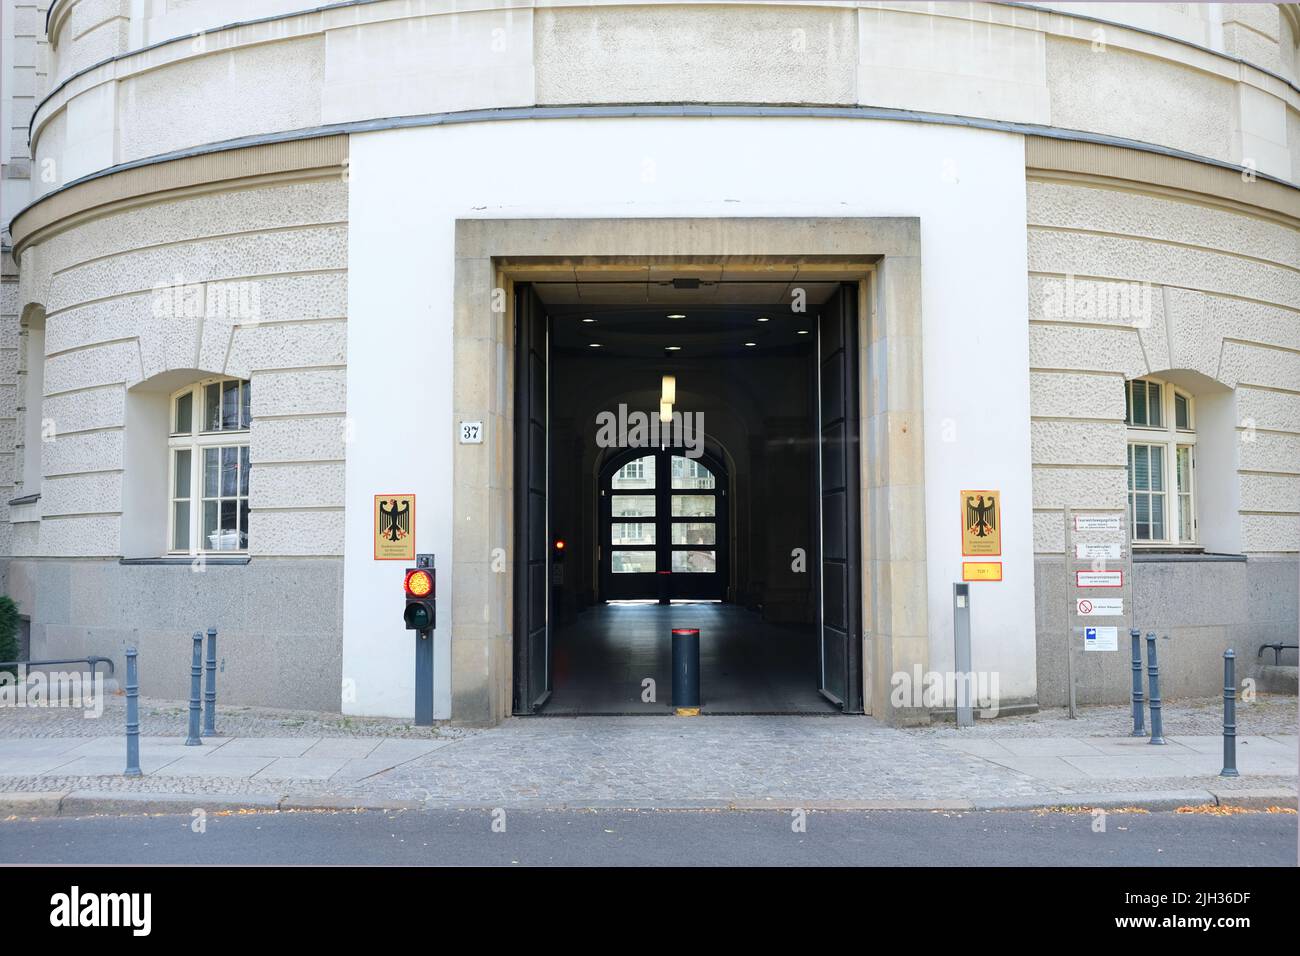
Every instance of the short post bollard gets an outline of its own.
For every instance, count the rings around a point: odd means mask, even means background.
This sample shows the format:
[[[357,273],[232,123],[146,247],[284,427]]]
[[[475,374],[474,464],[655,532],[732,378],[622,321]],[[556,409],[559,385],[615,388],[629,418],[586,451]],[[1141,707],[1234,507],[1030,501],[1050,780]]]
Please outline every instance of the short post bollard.
[[[1159,675],[1157,659],[1156,635],[1153,631],[1146,634],[1148,661],[1148,694],[1151,717],[1151,727],[1150,744],[1157,745],[1164,745],[1161,710],[1162,706],[1159,690]]]
[[[672,629],[672,702],[677,716],[696,716],[700,714],[699,643],[699,630],[691,628]]]
[[[958,582],[953,585],[954,599],[954,620],[955,720],[958,728],[973,727],[974,721],[971,697],[972,685],[970,615],[970,597],[969,584]]]
[[[124,775],[130,777],[142,776],[139,754],[139,724],[137,648],[131,647],[126,649],[126,682],[125,686],[126,706],[126,765]]]
[[[193,642],[191,676],[191,689],[189,711],[188,735],[185,741],[185,746],[197,746],[202,744],[200,734],[203,633],[197,630],[193,636]]]
[[[1224,652],[1224,705],[1223,748],[1223,767],[1219,776],[1230,777],[1238,777],[1239,773],[1236,767],[1235,670],[1235,653],[1233,649],[1229,649]]]
[[[216,681],[217,659],[216,649],[217,631],[215,627],[210,627],[207,632],[206,681],[204,696],[204,709],[203,736],[216,736],[215,722],[216,712]]]
[[[1142,637],[1139,629],[1135,628],[1130,630],[1132,653],[1132,704],[1133,726],[1131,736],[1136,737],[1145,736],[1142,681]]]

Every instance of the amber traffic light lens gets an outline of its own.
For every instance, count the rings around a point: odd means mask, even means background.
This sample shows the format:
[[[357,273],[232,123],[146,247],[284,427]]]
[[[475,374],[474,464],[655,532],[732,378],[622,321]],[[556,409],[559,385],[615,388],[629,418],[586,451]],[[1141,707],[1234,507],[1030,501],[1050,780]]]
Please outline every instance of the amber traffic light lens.
[[[427,597],[433,592],[434,586],[432,575],[422,570],[418,570],[407,573],[404,583],[404,587],[407,594],[413,597]]]

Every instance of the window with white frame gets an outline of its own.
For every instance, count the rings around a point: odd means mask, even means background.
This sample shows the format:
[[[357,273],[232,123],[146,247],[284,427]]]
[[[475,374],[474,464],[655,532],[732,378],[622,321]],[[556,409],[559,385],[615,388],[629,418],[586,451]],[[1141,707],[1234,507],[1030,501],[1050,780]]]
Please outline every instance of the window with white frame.
[[[249,435],[251,396],[251,383],[237,378],[200,381],[170,396],[169,479],[170,499],[168,537],[169,552],[195,554],[202,552],[246,551],[248,547]]]
[[[1132,541],[1137,545],[1190,546],[1197,544],[1197,525],[1195,505],[1195,453],[1196,439],[1193,397],[1171,383],[1153,378],[1126,381],[1127,481]]]

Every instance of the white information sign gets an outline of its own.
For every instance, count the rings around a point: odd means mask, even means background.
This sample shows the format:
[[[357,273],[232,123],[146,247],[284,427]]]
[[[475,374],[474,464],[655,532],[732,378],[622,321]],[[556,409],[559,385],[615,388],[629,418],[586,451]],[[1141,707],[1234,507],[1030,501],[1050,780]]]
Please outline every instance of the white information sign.
[[[460,422],[460,434],[459,441],[463,444],[472,444],[483,443],[483,423],[480,421],[466,422]]]
[[[1077,615],[1089,617],[1112,616],[1124,616],[1123,598],[1077,598],[1076,603]]]
[[[1102,626],[1100,627],[1085,627],[1084,651],[1118,651],[1118,628],[1114,626]]]
[[[1074,530],[1079,531],[1124,531],[1124,514],[1073,514],[1074,522]]]
[[[1121,545],[1117,543],[1093,543],[1075,542],[1075,548],[1076,558],[1082,560],[1121,560]]]
[[[1122,571],[1076,571],[1076,586],[1082,588],[1101,588],[1108,587],[1119,588],[1124,586]]]

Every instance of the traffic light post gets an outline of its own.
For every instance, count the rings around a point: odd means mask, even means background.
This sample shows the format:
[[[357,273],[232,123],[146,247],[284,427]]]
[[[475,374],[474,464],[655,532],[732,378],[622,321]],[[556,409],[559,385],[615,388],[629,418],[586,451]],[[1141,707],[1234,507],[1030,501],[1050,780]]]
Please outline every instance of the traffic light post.
[[[405,596],[404,620],[406,628],[417,632],[415,655],[415,725],[420,726],[433,726],[433,633],[436,626],[436,575],[433,554],[416,554],[416,567],[406,569],[403,585]]]

